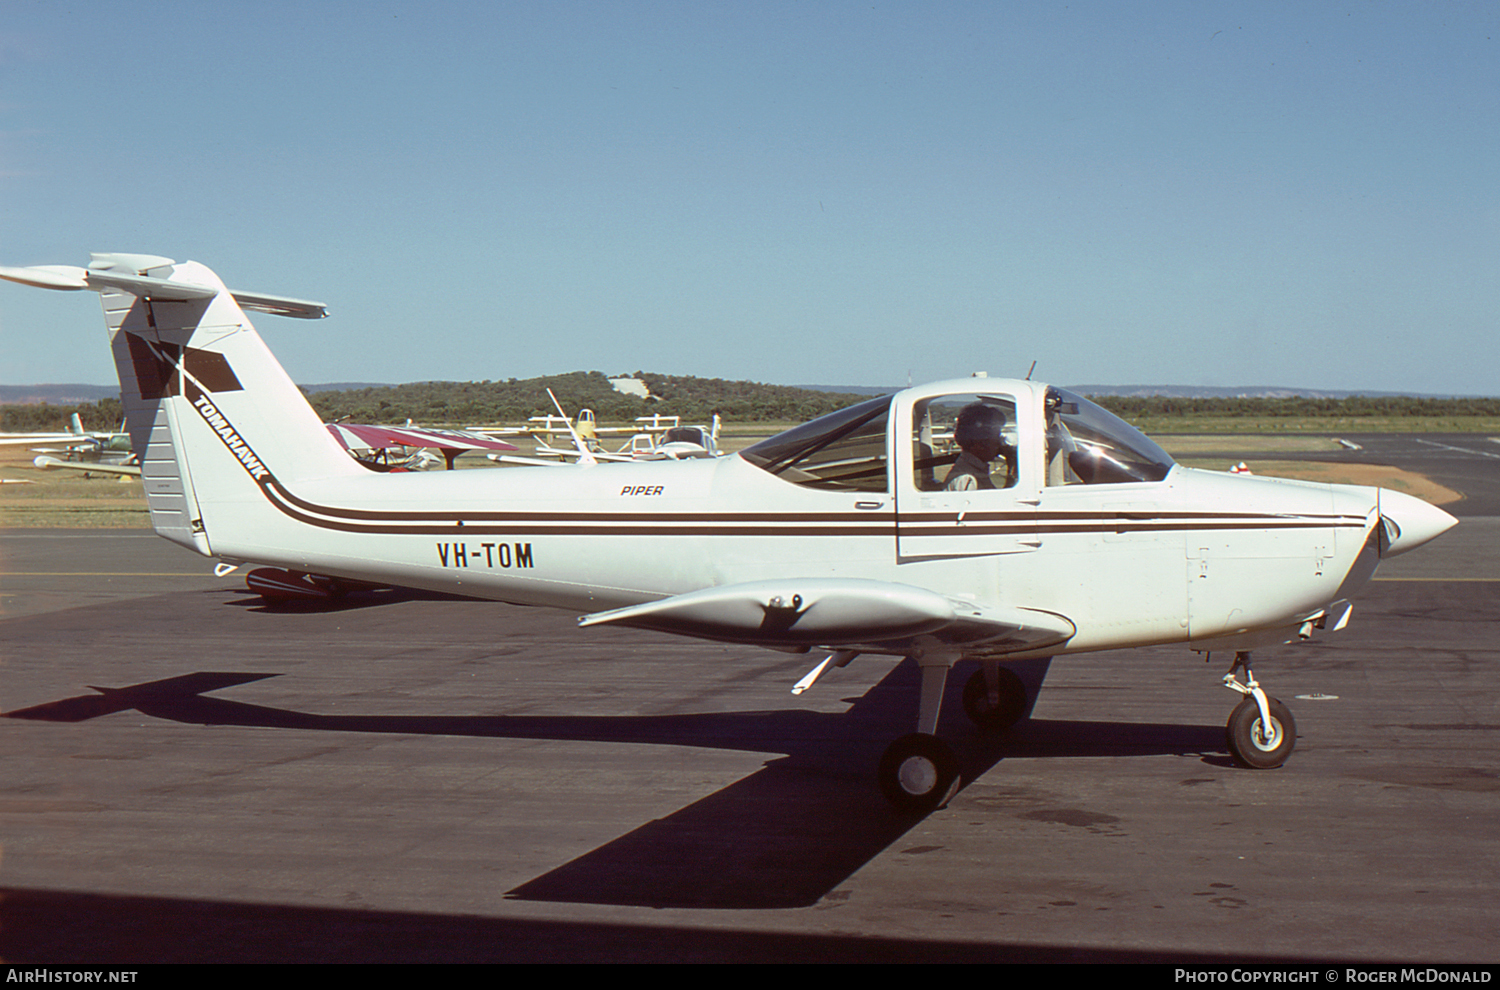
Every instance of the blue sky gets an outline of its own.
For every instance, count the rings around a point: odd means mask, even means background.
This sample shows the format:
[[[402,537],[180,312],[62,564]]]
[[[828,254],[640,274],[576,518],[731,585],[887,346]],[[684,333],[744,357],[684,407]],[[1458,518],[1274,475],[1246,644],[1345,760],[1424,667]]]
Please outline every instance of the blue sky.
[[[230,286],[322,300],[333,315],[319,324],[259,316],[257,325],[297,381],[500,380],[574,370],[647,370],[784,383],[897,384],[985,371],[1069,383],[1243,384],[1500,395],[1500,4],[1437,2],[860,2],[106,3],[3,0],[0,4],[0,264],[85,264],[89,250],[160,254],[209,264]],[[0,284],[0,383],[114,381],[94,294],[47,292]]]

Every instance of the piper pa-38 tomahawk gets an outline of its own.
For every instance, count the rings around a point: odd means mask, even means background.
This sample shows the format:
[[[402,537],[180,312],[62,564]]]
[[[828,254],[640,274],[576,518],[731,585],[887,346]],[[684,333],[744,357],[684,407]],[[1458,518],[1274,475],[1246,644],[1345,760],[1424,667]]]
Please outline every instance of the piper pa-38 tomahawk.
[[[1027,710],[1024,689],[1006,661],[1155,644],[1236,652],[1224,684],[1244,696],[1228,720],[1228,748],[1243,766],[1278,767],[1296,742],[1292,716],[1260,688],[1248,666],[1248,650],[1343,628],[1351,599],[1383,559],[1416,548],[1455,525],[1452,516],[1409,495],[1375,488],[1305,483],[1186,469],[1128,424],[1078,395],[1031,381],[968,378],[907,389],[824,416],[724,458],[390,475],[372,474],[345,455],[253,329],[244,311],[321,318],[322,304],[229,290],[206,266],[151,256],[95,254],[89,267],[0,269],[4,278],[41,287],[100,291],[153,524],[166,539],[227,562],[251,561],[316,574],[578,610],[582,626],[617,624],[786,651],[829,653],[793,690],[805,691],[824,670],[865,653],[913,658],[922,674],[915,731],[893,741],[879,763],[880,786],[899,807],[934,808],[957,788],[957,757],[935,734],[947,672],[962,657],[981,663],[962,691],[965,710],[982,727],[1008,726]]]

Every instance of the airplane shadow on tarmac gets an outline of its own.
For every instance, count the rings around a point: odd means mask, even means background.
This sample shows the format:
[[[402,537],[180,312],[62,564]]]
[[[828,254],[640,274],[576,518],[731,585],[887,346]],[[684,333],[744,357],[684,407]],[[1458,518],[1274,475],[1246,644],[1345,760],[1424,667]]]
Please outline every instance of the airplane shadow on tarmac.
[[[208,693],[278,674],[200,672],[49,702],[4,714],[7,718],[79,722],[126,710],[181,723],[293,729],[671,745],[781,754],[750,775],[674,813],[648,823],[506,893],[509,898],[537,901],[656,907],[767,909],[806,906],[818,902],[919,822],[923,816],[894,812],[878,794],[872,771],[884,747],[915,710],[920,675],[914,662],[905,660],[843,713],[780,711],[647,716],[328,716],[205,697]],[[1197,754],[1216,762],[1225,752],[1222,726],[1029,719],[999,737],[981,733],[958,711],[944,712],[943,724],[961,762],[961,787],[972,783],[1009,754],[1033,758]],[[1047,662],[1040,660],[1024,678],[1038,686]],[[962,664],[952,676],[968,676]]]

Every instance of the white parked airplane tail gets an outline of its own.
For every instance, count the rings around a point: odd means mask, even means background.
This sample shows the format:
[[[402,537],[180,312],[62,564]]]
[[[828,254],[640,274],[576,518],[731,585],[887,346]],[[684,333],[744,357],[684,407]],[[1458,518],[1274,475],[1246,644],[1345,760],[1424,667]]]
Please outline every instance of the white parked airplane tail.
[[[250,503],[263,503],[269,493],[287,481],[364,473],[337,444],[246,317],[245,309],[314,319],[327,315],[322,304],[255,293],[231,292],[205,265],[146,255],[94,254],[87,269],[64,266],[0,269],[0,278],[54,289],[90,289],[100,292],[134,451],[139,457],[152,525],[158,534],[211,557],[214,515],[227,518]]]

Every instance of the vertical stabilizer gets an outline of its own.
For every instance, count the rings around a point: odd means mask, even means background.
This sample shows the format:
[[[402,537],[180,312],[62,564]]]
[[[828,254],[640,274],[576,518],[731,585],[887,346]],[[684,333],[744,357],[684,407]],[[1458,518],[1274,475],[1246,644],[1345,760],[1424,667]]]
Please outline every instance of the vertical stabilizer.
[[[0,278],[53,289],[90,289],[100,292],[133,450],[138,454],[153,527],[160,536],[212,556],[215,521],[225,530],[242,521],[246,507],[266,505],[265,489],[275,483],[364,473],[337,444],[246,317],[244,309],[306,317],[325,316],[322,304],[261,294],[231,293],[211,270],[201,265],[149,255],[95,254],[87,270],[54,265],[23,269],[0,268]]]

